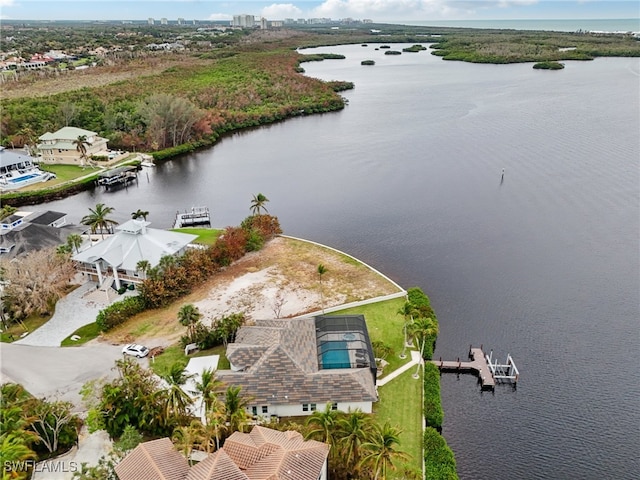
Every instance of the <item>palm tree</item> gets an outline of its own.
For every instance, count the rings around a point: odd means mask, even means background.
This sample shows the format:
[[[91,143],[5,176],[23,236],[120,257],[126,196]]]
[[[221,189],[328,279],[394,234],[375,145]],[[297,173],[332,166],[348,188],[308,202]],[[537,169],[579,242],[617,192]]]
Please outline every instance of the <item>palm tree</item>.
[[[424,353],[424,348],[427,341],[438,334],[438,326],[435,320],[431,318],[417,317],[412,323],[408,325],[408,331],[417,342],[420,350],[420,360],[418,363],[417,370],[413,377],[417,378],[418,376]]]
[[[323,275],[327,273],[328,269],[322,264],[317,265],[317,271],[319,275],[320,284],[321,306],[323,315],[324,313],[324,298],[323,294],[322,281]]]
[[[87,148],[90,144],[87,139],[87,135],[78,135],[77,139],[73,140],[72,144],[76,146],[76,150],[80,153],[81,160],[81,164],[84,168],[84,163],[86,159]]]
[[[206,413],[210,412],[217,399],[217,394],[221,391],[224,384],[222,381],[216,378],[215,370],[211,368],[204,368],[200,376],[200,380],[195,382],[196,393],[201,394],[205,411]]]
[[[361,459],[360,467],[369,465],[374,475],[374,480],[386,480],[388,471],[395,470],[394,460],[405,460],[410,457],[402,451],[396,450],[395,445],[399,445],[400,441],[399,437],[401,430],[393,426],[387,421],[384,425],[374,424],[368,440],[361,445],[362,449],[366,452]]]
[[[350,409],[346,415],[338,420],[338,431],[339,443],[342,448],[342,453],[345,459],[348,470],[355,474],[355,478],[359,478],[358,475],[360,463],[361,451],[361,445],[367,441],[368,435],[371,429],[371,421],[370,417],[359,409],[353,410]]]
[[[257,193],[259,194],[253,196],[251,203],[250,209],[254,215],[260,215],[262,210],[267,213],[269,213],[265,206],[265,202],[269,202],[269,199],[261,193]]]
[[[195,445],[201,441],[202,435],[202,424],[197,420],[192,420],[188,426],[180,426],[175,428],[173,432],[172,439],[175,443],[177,447],[187,459],[190,465],[194,464],[192,463],[191,454]]]
[[[191,376],[186,373],[184,364],[180,362],[175,362],[170,368],[162,377],[168,384],[165,410],[166,418],[178,418],[187,415],[187,409],[193,402],[192,398],[181,388]]]
[[[193,342],[195,330],[196,325],[201,317],[201,313],[199,311],[197,307],[192,304],[184,304],[180,309],[177,316],[180,324],[187,327],[187,334],[191,342]]]
[[[407,332],[407,326],[410,320],[412,320],[413,316],[416,312],[415,306],[410,302],[406,301],[397,313],[404,317],[403,332],[404,337],[403,342],[403,349],[400,355],[400,358],[406,358]]]
[[[102,237],[104,240],[104,235],[103,231],[106,229],[108,230],[111,225],[118,225],[117,221],[108,218],[106,217],[114,211],[114,207],[108,207],[101,203],[98,203],[94,209],[89,208],[90,214],[85,216],[81,220],[81,224],[90,226],[92,235],[99,229]]]
[[[215,440],[215,449],[220,450],[220,437],[226,430],[226,411],[225,404],[215,399],[210,411],[206,415],[206,423],[203,428],[206,439],[211,439],[211,432]],[[210,441],[207,440],[204,445],[206,453],[211,453],[213,449]]]
[[[75,249],[76,253],[79,253],[79,248],[82,244],[83,243],[83,239],[81,235],[77,234],[70,234],[67,238],[67,245],[71,248]]]
[[[142,272],[145,278],[148,271],[150,270],[151,266],[150,262],[147,260],[141,260],[137,262],[136,266],[136,270]]]
[[[248,416],[246,410],[248,403],[247,399],[241,396],[241,386],[229,386],[226,391],[225,401],[226,419],[230,432],[241,431],[248,420]]]
[[[140,209],[139,209],[135,212],[133,212],[131,213],[132,219],[138,219],[142,218],[145,222],[146,221],[149,214],[149,212],[147,211],[143,211]]]
[[[340,415],[338,411],[332,409],[332,403],[327,403],[323,411],[316,411],[307,419],[306,424],[308,428],[306,438],[316,437],[320,437],[321,441],[333,447],[336,442],[335,434],[338,420]],[[333,448],[331,448],[330,452],[333,452]]]

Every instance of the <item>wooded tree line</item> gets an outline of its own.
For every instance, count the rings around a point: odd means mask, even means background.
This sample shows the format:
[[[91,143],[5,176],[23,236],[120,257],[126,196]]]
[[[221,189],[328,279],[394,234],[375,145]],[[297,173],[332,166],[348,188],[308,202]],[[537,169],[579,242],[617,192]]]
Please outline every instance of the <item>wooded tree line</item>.
[[[213,141],[225,131],[272,122],[294,115],[334,110],[344,108],[344,101],[330,84],[300,75],[296,70],[300,54],[286,50],[267,53],[245,53],[226,58],[169,68],[159,75],[134,78],[117,84],[37,98],[25,98],[0,101],[2,112],[0,127],[0,140],[4,146],[20,147],[36,143],[38,137],[48,131],[54,131],[63,126],[73,126],[97,132],[108,139],[112,148],[154,151],[205,140]]]

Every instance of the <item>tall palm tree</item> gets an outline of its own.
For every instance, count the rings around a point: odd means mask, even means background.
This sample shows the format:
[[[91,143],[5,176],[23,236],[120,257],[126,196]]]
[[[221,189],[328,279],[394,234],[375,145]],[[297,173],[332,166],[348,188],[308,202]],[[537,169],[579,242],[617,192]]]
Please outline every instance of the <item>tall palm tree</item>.
[[[364,452],[361,462],[361,467],[369,466],[372,471],[374,480],[386,480],[389,469],[395,470],[394,461],[408,459],[409,455],[396,449],[396,445],[400,444],[399,436],[402,430],[392,426],[387,420],[384,425],[374,424],[368,440],[361,445]]]
[[[320,411],[315,411],[307,420],[305,425],[308,427],[306,438],[319,437],[321,441],[331,446],[330,453],[334,451],[333,447],[336,443],[336,439],[335,437],[337,424],[340,414],[337,410],[332,410],[332,403],[327,403],[324,410]]]
[[[132,219],[138,219],[142,218],[145,222],[146,221],[149,214],[149,212],[148,211],[144,211],[140,209],[139,208],[136,212],[132,212],[131,215]]]
[[[407,332],[407,326],[410,320],[412,320],[414,315],[417,311],[412,303],[408,301],[406,301],[397,313],[404,317],[403,332],[403,347],[402,351],[400,355],[401,358],[406,358]]]
[[[177,316],[178,320],[180,324],[187,327],[187,335],[192,343],[194,338],[195,328],[198,322],[201,317],[201,314],[196,306],[192,304],[184,304],[180,309]]]
[[[193,403],[192,398],[181,388],[190,377],[185,370],[185,365],[180,362],[175,362],[170,368],[162,377],[168,384],[165,409],[166,418],[178,418],[186,416],[188,407]]]
[[[89,208],[90,213],[81,219],[81,224],[90,226],[92,235],[99,229],[102,237],[104,240],[104,229],[108,230],[110,226],[119,224],[118,222],[107,217],[110,214],[114,211],[114,207],[108,207],[101,203],[98,203],[94,209]]]
[[[79,248],[82,244],[83,243],[83,239],[81,235],[77,234],[70,234],[67,238],[67,245],[72,248],[75,249],[76,253],[79,253]]]
[[[79,135],[76,139],[72,141],[72,144],[76,146],[76,151],[80,153],[81,161],[81,165],[84,166],[86,158],[87,148],[90,144],[87,139],[87,135]]]
[[[427,341],[428,341],[438,334],[438,326],[435,320],[431,318],[419,317],[413,320],[413,322],[408,325],[408,330],[409,332],[417,343],[420,350],[420,357],[421,361],[418,364],[414,377],[418,376],[424,353],[424,349]]]
[[[342,453],[345,459],[347,467],[351,472],[355,474],[355,478],[359,478],[358,476],[361,454],[361,445],[366,442],[371,428],[371,418],[359,409],[353,410],[350,409],[345,416],[338,420],[338,442],[342,449]]]
[[[323,276],[327,273],[328,269],[322,264],[317,265],[317,270],[319,277],[320,282],[320,286],[321,304],[322,312],[324,315],[324,299],[322,281]]]
[[[224,384],[222,381],[216,378],[215,370],[211,368],[204,368],[200,376],[200,380],[195,383],[196,392],[202,396],[204,408],[207,413],[211,411],[212,407],[216,402],[218,393],[220,393]]]
[[[230,432],[242,431],[248,420],[248,415],[245,408],[248,406],[248,401],[245,397],[241,396],[241,386],[229,386],[226,391],[225,400],[226,418]]]
[[[268,214],[268,211],[265,205],[269,200],[266,196],[261,193],[257,193],[259,194],[253,196],[251,203],[250,209],[254,215],[260,215],[262,210]]]
[[[215,449],[220,450],[220,438],[222,434],[224,434],[227,429],[226,422],[226,411],[225,404],[216,399],[211,408],[206,415],[206,423],[203,428],[206,438],[211,440],[211,433],[215,441]],[[213,446],[209,440],[203,445],[208,454],[213,451]]]

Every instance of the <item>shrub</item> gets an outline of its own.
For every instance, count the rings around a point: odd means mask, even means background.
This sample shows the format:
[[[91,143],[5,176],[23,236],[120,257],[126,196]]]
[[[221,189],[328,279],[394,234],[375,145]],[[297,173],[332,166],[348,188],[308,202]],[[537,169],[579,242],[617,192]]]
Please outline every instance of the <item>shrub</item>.
[[[97,316],[96,321],[101,331],[105,332],[122,323],[137,314],[145,310],[145,300],[140,296],[132,296],[112,304],[99,312]]]
[[[438,367],[432,363],[428,362],[424,366],[424,415],[427,426],[440,429],[442,426],[444,414],[441,403],[440,388],[440,373]]]
[[[425,477],[430,480],[457,480],[456,465],[454,454],[440,434],[433,428],[427,427],[424,433],[423,442]]]

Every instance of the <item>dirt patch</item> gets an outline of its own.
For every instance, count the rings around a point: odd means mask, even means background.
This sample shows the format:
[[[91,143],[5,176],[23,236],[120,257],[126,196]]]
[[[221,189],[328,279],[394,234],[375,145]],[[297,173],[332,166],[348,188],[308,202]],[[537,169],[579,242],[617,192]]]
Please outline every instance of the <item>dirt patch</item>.
[[[358,301],[398,292],[398,287],[365,265],[347,256],[327,248],[307,242],[279,237],[267,243],[262,250],[250,253],[212,278],[186,297],[164,309],[146,312],[104,336],[106,341],[145,341],[153,339],[156,346],[159,337],[165,343],[177,340],[185,331],[176,321],[178,309],[184,304],[193,303],[201,310],[204,322],[232,313],[243,312],[251,319],[288,318],[351,302]],[[322,277],[322,287],[318,270],[318,264],[324,265],[327,271]]]

